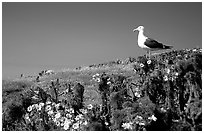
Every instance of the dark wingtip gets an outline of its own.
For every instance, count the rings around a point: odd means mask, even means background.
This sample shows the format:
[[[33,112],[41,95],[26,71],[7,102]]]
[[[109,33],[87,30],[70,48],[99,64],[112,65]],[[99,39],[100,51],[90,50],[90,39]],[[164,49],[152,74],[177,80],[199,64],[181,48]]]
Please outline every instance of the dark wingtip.
[[[164,44],[164,48],[167,49],[172,49],[174,47],[172,46],[165,46]]]

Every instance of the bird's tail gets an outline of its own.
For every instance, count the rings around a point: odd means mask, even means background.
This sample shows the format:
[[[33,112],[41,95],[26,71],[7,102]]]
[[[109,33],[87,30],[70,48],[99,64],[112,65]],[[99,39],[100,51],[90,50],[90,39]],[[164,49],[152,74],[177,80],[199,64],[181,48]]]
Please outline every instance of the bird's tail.
[[[164,50],[165,49],[170,49],[174,47],[172,46],[171,46],[163,45]]]

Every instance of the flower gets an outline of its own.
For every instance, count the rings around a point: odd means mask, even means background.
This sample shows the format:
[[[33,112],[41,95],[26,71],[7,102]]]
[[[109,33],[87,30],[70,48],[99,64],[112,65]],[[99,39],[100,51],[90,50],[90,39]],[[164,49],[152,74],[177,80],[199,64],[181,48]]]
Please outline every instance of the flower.
[[[142,116],[137,115],[136,118],[137,119],[143,119]]]
[[[61,115],[59,111],[55,116],[55,118],[60,118]]]
[[[58,121],[57,121],[54,123],[58,126],[60,126],[60,122]]]
[[[81,113],[82,112],[83,114],[87,114],[87,110],[85,109],[79,109]]]
[[[74,109],[72,108],[71,108],[67,110],[69,113],[74,113]]]
[[[60,125],[60,126],[64,126],[64,125],[63,121]]]
[[[28,112],[32,111],[32,106],[29,106],[27,109]]]
[[[83,115],[81,114],[80,114],[76,116],[75,120],[77,121],[81,119],[82,119]]]
[[[87,125],[89,123],[86,121],[84,121],[83,125]]]
[[[47,101],[46,104],[51,104],[51,101]]]
[[[52,115],[54,113],[53,110],[49,110],[47,113],[48,115]]]
[[[100,78],[96,78],[96,82],[100,82]]]
[[[71,118],[72,116],[72,115],[68,113],[69,114],[66,114],[67,119],[68,118]]]
[[[40,104],[39,102],[39,106],[43,107],[44,105],[45,104],[41,102]]]
[[[100,74],[98,73],[94,74],[97,76],[100,76]]]
[[[135,92],[135,96],[139,98],[141,96],[139,92]]]
[[[166,74],[164,77],[164,81],[168,81],[168,78]]]
[[[79,124],[77,123],[75,123],[72,125],[73,129],[78,129],[79,128]]]
[[[52,110],[51,109],[51,106],[49,105],[47,106],[46,106],[45,110],[48,111]]]
[[[40,111],[42,107],[39,105],[39,107],[36,103],[36,108],[39,112]]]
[[[170,69],[167,69],[166,73],[167,72],[168,75],[170,73]]]
[[[175,76],[178,76],[179,75],[177,71],[175,74]]]
[[[155,121],[158,119],[153,115],[152,116],[152,120]]]
[[[144,122],[140,122],[139,125],[145,125],[145,123]]]
[[[30,120],[29,115],[27,112],[25,115],[25,119]]]
[[[63,129],[64,127],[64,130],[68,130],[69,128],[69,123],[65,122],[64,125]]]
[[[141,62],[140,67],[144,67],[144,63],[143,65]]]
[[[158,119],[153,115],[150,117],[147,118],[154,121],[155,121]]]
[[[132,129],[132,123],[123,123],[122,126],[124,129]]]
[[[151,60],[149,60],[148,59],[147,64],[151,64]]]
[[[88,109],[92,109],[93,107],[92,103],[91,105],[90,103],[87,107]]]
[[[108,126],[110,124],[108,122],[104,122],[106,123],[104,124]]]
[[[161,110],[162,112],[166,112],[166,108],[165,110],[162,106]]]
[[[107,84],[111,84],[110,80],[109,82],[108,80]]]
[[[58,109],[59,109],[60,103],[59,103],[54,106]]]
[[[173,65],[171,65],[171,69],[175,69],[175,66]]]

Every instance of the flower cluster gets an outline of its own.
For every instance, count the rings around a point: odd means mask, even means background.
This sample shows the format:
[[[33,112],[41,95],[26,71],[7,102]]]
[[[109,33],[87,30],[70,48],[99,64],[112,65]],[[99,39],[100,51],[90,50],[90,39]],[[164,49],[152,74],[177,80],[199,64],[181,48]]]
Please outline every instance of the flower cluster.
[[[30,123],[33,121],[34,121],[34,115],[38,114],[38,117],[42,116],[43,113],[46,114],[48,121],[52,121],[58,128],[62,130],[77,131],[84,130],[84,128],[88,125],[88,121],[89,121],[86,115],[93,107],[94,106],[90,104],[85,108],[78,110],[81,111],[77,113],[77,116],[73,108],[64,106],[63,104],[59,103],[56,104],[56,103],[48,101],[45,105],[44,103],[34,104],[32,105],[27,108],[27,112],[24,117],[27,122]],[[40,118],[41,121],[44,121],[42,120],[44,119]],[[42,108],[44,108],[44,113]]]
[[[96,74],[92,76],[92,79],[97,82],[98,82],[102,81],[100,79],[100,75],[101,74],[97,73]]]
[[[133,126],[133,123],[131,122],[127,122],[129,123],[123,123],[122,126],[123,128],[128,130],[132,130]]]

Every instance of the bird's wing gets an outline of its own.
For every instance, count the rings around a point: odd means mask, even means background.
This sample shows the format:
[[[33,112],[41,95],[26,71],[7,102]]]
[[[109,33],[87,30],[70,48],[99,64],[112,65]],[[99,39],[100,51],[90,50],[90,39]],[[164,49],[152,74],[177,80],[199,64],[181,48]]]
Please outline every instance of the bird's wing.
[[[147,47],[152,48],[159,48],[163,49],[164,47],[165,46],[161,43],[157,42],[157,41],[150,38],[147,38],[145,42],[144,43]]]

